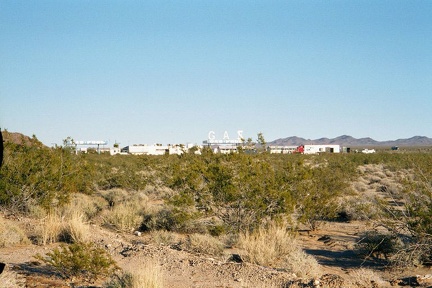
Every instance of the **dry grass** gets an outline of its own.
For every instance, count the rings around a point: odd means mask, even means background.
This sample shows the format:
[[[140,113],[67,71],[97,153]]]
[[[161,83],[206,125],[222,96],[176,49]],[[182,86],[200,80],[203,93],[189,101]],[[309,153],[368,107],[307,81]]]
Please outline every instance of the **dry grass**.
[[[64,228],[64,233],[69,236],[71,241],[69,242],[77,243],[81,242],[85,242],[89,239],[90,233],[89,225],[85,222],[85,218],[84,214],[78,211],[75,211],[70,215],[68,220]]]
[[[354,288],[354,287],[358,288],[381,287],[389,287],[389,283],[383,280],[377,273],[372,270],[363,268],[360,268],[355,270],[351,270],[349,273],[349,282],[348,286]]]
[[[367,183],[365,183],[361,181],[357,181],[352,184],[354,190],[358,192],[364,192],[368,190],[368,186]]]
[[[209,235],[204,234],[200,234],[194,233],[189,236],[184,244],[184,248],[187,250],[198,253],[206,254],[214,256],[219,256],[223,255],[224,249],[224,245],[221,241],[216,238]]]
[[[114,188],[114,189],[107,190],[103,190],[99,191],[100,195],[107,201],[109,206],[112,207],[119,204],[124,202],[128,197],[129,195],[127,191],[123,189]]]
[[[122,203],[115,206],[111,209],[106,211],[104,215],[105,223],[120,231],[131,232],[136,229],[140,226],[143,220],[142,214],[143,210],[140,206],[134,203]]]
[[[315,277],[321,274],[321,269],[316,259],[304,252],[294,238],[285,228],[276,225],[272,225],[266,229],[260,229],[251,234],[247,233],[239,236],[238,246],[245,251],[246,257],[250,262],[260,265],[273,267],[289,271],[301,277]]]
[[[143,221],[143,216],[146,212],[150,211],[152,207],[149,203],[149,197],[143,192],[130,193],[121,189],[113,189],[109,191],[100,191],[101,194],[107,202],[109,209],[103,211],[102,215],[104,219],[105,224],[119,231],[127,232],[131,232],[139,228]]]
[[[0,215],[0,247],[5,247],[12,246],[20,244],[29,244],[30,242],[23,230],[12,222],[3,218]]]
[[[162,273],[159,264],[149,261],[144,263],[135,270],[131,272],[132,276],[132,288],[139,288],[143,287],[150,288],[163,288]]]
[[[154,230],[149,233],[150,241],[152,243],[154,243],[160,245],[171,245],[176,244],[179,242],[179,238],[178,234],[173,232],[162,230]]]
[[[387,175],[382,171],[378,171],[374,173],[374,176],[379,177],[377,178],[383,179],[387,178]]]
[[[106,284],[104,287],[109,288],[163,288],[163,277],[161,269],[159,264],[153,261],[149,260],[137,266],[135,270],[123,272],[121,275],[117,275],[115,279]]]
[[[38,239],[39,244],[45,245],[57,242],[61,240],[74,243],[82,242],[86,242],[90,235],[90,228],[87,222],[87,218],[85,212],[82,211],[84,206],[78,202],[70,202],[72,203],[62,209],[53,210],[40,220]]]
[[[58,242],[63,229],[63,218],[57,213],[53,212],[50,213],[44,218],[40,220],[38,240],[39,244],[45,245]]]
[[[85,195],[86,194],[76,194],[69,205],[75,211],[80,211],[84,217],[85,221],[89,221],[99,215],[106,205],[106,201],[102,197]]]

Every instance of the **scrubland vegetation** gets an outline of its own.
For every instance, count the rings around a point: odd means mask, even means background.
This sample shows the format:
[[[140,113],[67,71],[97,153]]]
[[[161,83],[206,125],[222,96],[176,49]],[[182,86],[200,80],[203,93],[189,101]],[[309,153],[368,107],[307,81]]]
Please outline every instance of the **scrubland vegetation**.
[[[176,245],[182,249],[196,253],[210,254],[214,257],[223,257],[223,249],[235,246],[244,251],[243,259],[249,262],[286,270],[305,277],[313,277],[319,274],[318,262],[303,251],[296,242],[297,230],[302,229],[316,230],[325,221],[367,220],[371,222],[370,231],[360,236],[356,249],[366,257],[382,257],[390,266],[429,265],[432,261],[432,153],[413,151],[383,152],[372,154],[275,155],[263,153],[250,155],[242,152],[228,155],[214,154],[209,150],[204,150],[201,156],[193,154],[157,156],[141,156],[82,154],[77,155],[67,147],[46,148],[34,136],[28,146],[6,142],[4,164],[0,171],[0,205],[4,213],[34,218],[40,224],[32,230],[25,232],[1,219],[0,225],[0,243],[2,247],[32,242],[38,245],[60,242],[65,244],[45,257],[38,255],[38,259],[59,269],[63,277],[79,282],[91,282],[101,275],[115,277],[105,283],[107,287],[143,287],[142,281],[150,281],[147,287],[162,287],[156,267],[145,275],[154,275],[153,279],[147,279],[141,274],[128,271],[114,273],[115,263],[89,241],[88,228],[91,223],[123,233],[138,231],[149,234],[156,244]],[[372,185],[379,193],[379,197],[361,194]],[[74,263],[81,259],[94,259],[92,252],[101,255],[93,261]],[[384,168],[376,171],[365,171],[378,166]]]

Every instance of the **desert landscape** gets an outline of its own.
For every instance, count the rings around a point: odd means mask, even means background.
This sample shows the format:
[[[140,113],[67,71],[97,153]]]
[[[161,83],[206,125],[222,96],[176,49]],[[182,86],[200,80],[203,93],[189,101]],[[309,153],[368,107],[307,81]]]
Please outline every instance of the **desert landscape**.
[[[226,155],[217,155],[212,153],[158,156],[99,155],[95,153],[76,154],[67,147],[46,148],[35,138],[5,131],[4,163],[0,171],[0,260],[3,269],[0,275],[0,287],[257,287],[432,287],[432,244],[430,216],[432,152],[430,148],[402,148],[397,151],[382,148],[373,154],[270,155],[264,152],[251,155],[242,151]]]
[[[432,287],[432,76],[432,1],[318,1],[151,1],[1,0],[0,5],[0,275],[0,288],[311,288],[343,288]]]

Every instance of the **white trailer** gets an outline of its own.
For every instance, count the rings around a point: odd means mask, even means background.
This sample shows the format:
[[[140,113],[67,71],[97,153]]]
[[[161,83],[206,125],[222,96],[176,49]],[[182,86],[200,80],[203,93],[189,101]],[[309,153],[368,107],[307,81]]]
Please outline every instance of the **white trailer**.
[[[329,153],[340,153],[340,145],[304,145],[304,149],[303,153],[306,154],[310,154]]]

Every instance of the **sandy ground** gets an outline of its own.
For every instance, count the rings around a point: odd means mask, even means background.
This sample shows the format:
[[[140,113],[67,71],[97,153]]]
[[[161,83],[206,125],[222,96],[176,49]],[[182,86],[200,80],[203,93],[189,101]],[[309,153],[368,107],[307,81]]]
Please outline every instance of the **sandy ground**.
[[[94,226],[92,233],[95,242],[109,251],[120,267],[127,271],[132,271],[144,263],[158,263],[161,269],[164,288],[185,288],[224,287],[228,288],[247,287],[281,287],[284,282],[286,287],[353,287],[342,284],[314,286],[295,286],[288,283],[302,283],[306,285],[309,281],[299,279],[291,273],[248,263],[238,263],[228,260],[230,253],[236,253],[235,249],[227,251],[227,256],[217,259],[206,255],[194,254],[162,245],[146,244],[145,236],[121,235]],[[426,275],[432,272],[426,268],[416,270],[394,271],[383,269],[382,263],[375,259],[374,261],[366,260],[354,251],[354,244],[358,239],[358,235],[365,226],[360,221],[350,223],[325,223],[318,231],[300,233],[299,240],[307,253],[314,256],[322,266],[323,275],[336,275],[346,283],[352,278],[352,271],[362,268],[367,269],[374,269],[375,273],[380,275],[382,287],[399,286],[404,283],[401,279],[407,279],[420,275]],[[8,284],[4,280],[0,287],[70,287],[67,283],[57,277],[46,267],[35,262],[34,255],[47,253],[59,244],[43,246],[30,245],[0,249],[0,261],[7,264],[6,270],[2,275],[17,278]],[[103,283],[95,283],[97,288]],[[421,287],[431,287],[425,284]],[[404,287],[412,287],[420,285],[409,286]]]

